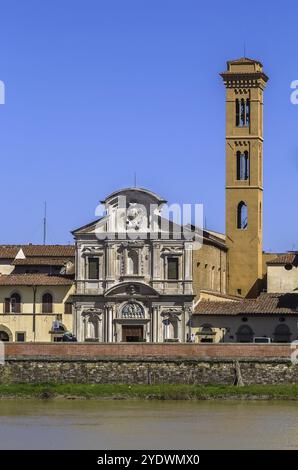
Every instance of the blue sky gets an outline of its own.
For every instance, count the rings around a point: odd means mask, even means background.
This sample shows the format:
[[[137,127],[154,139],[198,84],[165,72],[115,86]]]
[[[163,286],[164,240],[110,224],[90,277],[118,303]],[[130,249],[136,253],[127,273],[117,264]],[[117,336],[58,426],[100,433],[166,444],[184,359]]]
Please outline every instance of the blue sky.
[[[226,68],[226,60],[242,57],[244,41],[247,56],[261,60],[270,79],[265,93],[264,196],[264,249],[276,251],[298,249],[297,185],[298,173],[298,107],[290,103],[290,83],[298,78],[298,41],[297,28],[298,4],[290,1],[271,3],[252,0],[241,9],[239,2],[179,0],[25,0],[0,1],[0,79],[6,84],[6,104],[0,106],[0,147],[1,169],[0,200],[0,243],[42,242],[43,201],[48,203],[48,243],[66,243],[72,240],[69,231],[94,219],[96,203],[114,190],[132,185],[135,170],[138,185],[155,191],[171,202],[203,203],[208,228],[224,232],[225,136],[225,89],[218,74]]]

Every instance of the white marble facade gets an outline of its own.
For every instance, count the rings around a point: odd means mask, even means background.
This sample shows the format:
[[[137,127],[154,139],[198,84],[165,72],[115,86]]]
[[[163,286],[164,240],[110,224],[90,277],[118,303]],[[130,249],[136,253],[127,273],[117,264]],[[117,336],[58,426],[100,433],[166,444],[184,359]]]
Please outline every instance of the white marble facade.
[[[192,243],[183,236],[180,225],[164,222],[165,218],[157,217],[165,201],[155,194],[145,189],[130,188],[113,193],[103,201],[106,212],[100,219],[72,232],[76,242],[76,292],[73,297],[74,307],[74,331],[79,341],[116,342],[145,341],[145,342],[186,341],[190,328],[189,320],[192,312],[193,299],[192,272]]]

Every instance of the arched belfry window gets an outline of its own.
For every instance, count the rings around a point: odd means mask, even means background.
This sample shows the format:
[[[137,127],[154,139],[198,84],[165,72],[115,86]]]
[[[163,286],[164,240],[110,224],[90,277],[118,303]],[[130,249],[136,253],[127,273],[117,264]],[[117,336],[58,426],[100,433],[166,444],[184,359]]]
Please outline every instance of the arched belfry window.
[[[238,127],[240,124],[240,110],[239,99],[236,99],[235,103],[236,113],[235,112],[236,116],[236,126]]]
[[[248,99],[240,98],[242,99],[236,99],[235,103],[236,125],[238,127],[250,126],[250,101],[249,97]]]
[[[237,151],[237,180],[248,180],[249,178],[249,156],[248,151],[244,151],[242,154],[240,151]]]
[[[238,204],[237,211],[237,228],[243,230],[244,230],[247,228],[248,222],[248,217],[247,204],[246,206],[245,202],[242,201]]]
[[[240,125],[242,128],[245,124],[245,100],[242,98],[240,101]]]
[[[250,125],[250,100],[248,99],[246,99],[246,103],[245,118],[245,125],[248,126]]]

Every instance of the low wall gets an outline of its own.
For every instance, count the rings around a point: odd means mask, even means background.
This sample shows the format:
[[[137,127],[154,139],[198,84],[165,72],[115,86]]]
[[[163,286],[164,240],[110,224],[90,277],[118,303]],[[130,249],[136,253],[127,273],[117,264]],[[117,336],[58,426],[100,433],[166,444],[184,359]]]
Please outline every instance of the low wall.
[[[242,378],[244,384],[265,384],[298,383],[298,366],[291,363],[290,359],[291,349],[289,344],[274,344],[265,345],[243,344],[91,344],[75,343],[71,344],[39,343],[6,343],[5,348],[5,364],[0,366],[0,383],[122,383],[151,384],[174,383],[199,384],[234,384],[236,376],[236,360],[239,364]]]
[[[158,358],[162,359],[181,358],[194,359],[217,358],[241,359],[250,358],[285,358],[290,360],[292,350],[290,344],[259,344],[221,343],[217,344],[165,343],[59,343],[5,343],[5,355],[7,359],[12,358],[22,358],[29,357],[53,359],[54,358],[60,358],[64,360],[75,358],[85,359],[120,358]]]

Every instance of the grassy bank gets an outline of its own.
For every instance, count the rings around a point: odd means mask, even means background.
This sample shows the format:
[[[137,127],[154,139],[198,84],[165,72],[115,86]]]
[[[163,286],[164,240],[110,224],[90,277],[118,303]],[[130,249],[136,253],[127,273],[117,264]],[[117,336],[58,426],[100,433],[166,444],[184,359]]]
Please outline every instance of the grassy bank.
[[[240,387],[231,386],[166,384],[160,385],[134,385],[116,384],[114,385],[102,384],[8,384],[8,385],[0,384],[0,398],[31,398],[52,399],[56,398],[75,399],[134,399],[183,400],[232,399],[283,399],[298,400],[298,385],[255,385]]]

